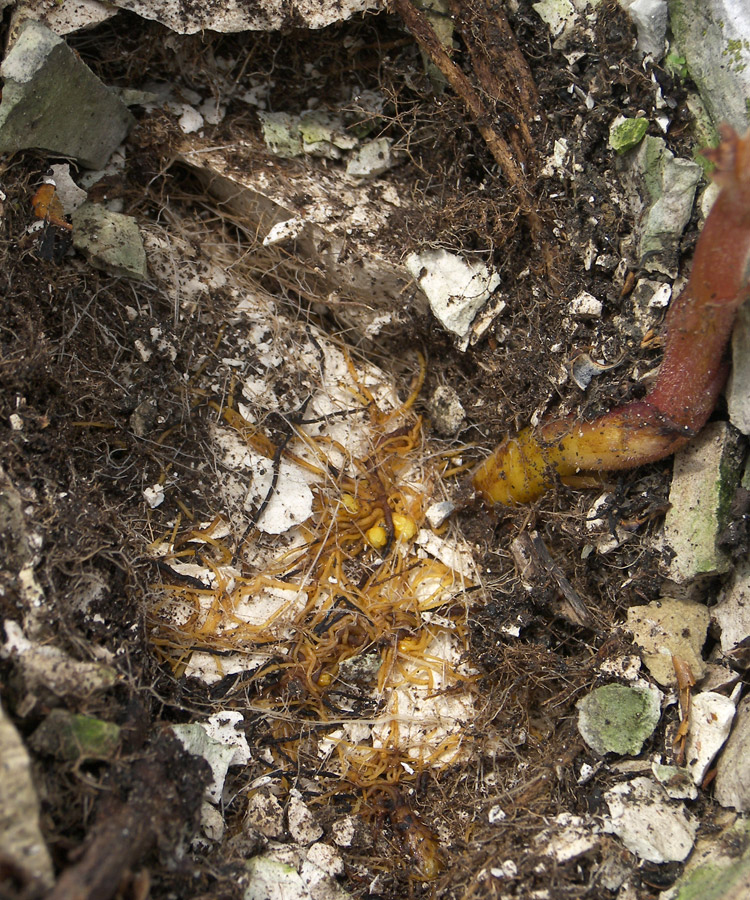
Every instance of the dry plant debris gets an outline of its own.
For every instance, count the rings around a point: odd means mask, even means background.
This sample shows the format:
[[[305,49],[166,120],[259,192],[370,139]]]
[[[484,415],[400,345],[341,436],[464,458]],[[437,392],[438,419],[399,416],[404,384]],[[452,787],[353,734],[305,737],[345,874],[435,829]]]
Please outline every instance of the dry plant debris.
[[[467,635],[465,594],[475,586],[470,551],[444,527],[433,530],[425,515],[458,451],[432,457],[426,445],[420,416],[411,411],[424,377],[424,358],[408,398],[400,404],[382,373],[370,365],[355,365],[349,353],[311,326],[297,325],[276,313],[273,333],[265,326],[267,307],[245,298],[246,324],[264,355],[269,381],[260,375],[232,385],[222,405],[210,401],[217,415],[216,451],[233,471],[250,477],[250,520],[239,540],[226,523],[236,516],[220,516],[204,526],[183,530],[177,525],[151,545],[163,566],[182,576],[152,613],[157,624],[154,642],[179,674],[198,675],[210,681],[240,670],[259,691],[253,707],[271,715],[279,751],[293,756],[301,727],[314,726],[322,760],[354,785],[397,784],[405,772],[455,761],[473,714],[470,671],[464,663]],[[269,415],[284,350],[292,339],[296,345],[289,371],[318,383],[296,409]],[[292,403],[292,392],[278,400]]]

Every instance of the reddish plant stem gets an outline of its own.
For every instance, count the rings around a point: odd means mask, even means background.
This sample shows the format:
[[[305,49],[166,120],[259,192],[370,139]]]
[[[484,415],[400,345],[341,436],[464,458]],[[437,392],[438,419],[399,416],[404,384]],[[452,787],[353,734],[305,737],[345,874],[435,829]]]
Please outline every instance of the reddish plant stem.
[[[549,421],[536,429],[527,429],[502,443],[474,474],[474,486],[487,501],[508,504],[534,500],[552,486],[556,477],[572,476],[578,473],[629,468],[666,457],[682,446],[704,426],[714,407],[729,370],[724,355],[738,309],[750,295],[750,133],[741,140],[729,127],[722,129],[723,145],[704,154],[716,163],[715,179],[722,189],[706,221],[696,247],[690,280],[667,314],[664,359],[655,385],[643,400],[625,404],[591,422],[570,418]]]

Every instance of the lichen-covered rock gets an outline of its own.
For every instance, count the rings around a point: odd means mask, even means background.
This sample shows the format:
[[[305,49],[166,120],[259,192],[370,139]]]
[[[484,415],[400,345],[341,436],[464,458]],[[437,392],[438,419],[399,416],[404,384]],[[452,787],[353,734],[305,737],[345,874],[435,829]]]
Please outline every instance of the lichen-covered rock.
[[[92,265],[113,275],[145,280],[147,274],[146,256],[142,238],[135,218],[118,213],[114,213],[99,205],[87,202],[72,215],[74,247],[84,254]]]
[[[670,0],[670,19],[676,47],[685,60],[690,76],[697,86],[715,125],[727,120],[737,131],[744,132],[750,124],[750,48],[747,37],[750,32],[750,6],[746,0]]]

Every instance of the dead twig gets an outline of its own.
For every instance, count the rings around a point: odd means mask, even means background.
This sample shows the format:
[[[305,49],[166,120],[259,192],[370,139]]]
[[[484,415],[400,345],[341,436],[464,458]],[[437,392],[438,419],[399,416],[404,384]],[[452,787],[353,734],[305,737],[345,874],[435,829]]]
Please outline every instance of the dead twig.
[[[521,51],[513,31],[503,10],[485,0],[472,0],[468,9],[465,0],[451,0],[451,7],[456,25],[471,56],[473,70],[484,92],[498,104],[498,112],[504,120],[515,155],[519,159],[533,165],[537,153],[529,125],[534,120],[541,121],[543,115],[539,102],[538,91],[529,64]]]
[[[509,144],[491,125],[492,116],[478,92],[466,76],[452,61],[425,15],[408,0],[393,0],[393,6],[414,38],[447,80],[451,87],[463,101],[470,113],[476,120],[478,129],[508,182],[517,191],[524,213],[528,215],[531,211],[530,194],[525,175]]]

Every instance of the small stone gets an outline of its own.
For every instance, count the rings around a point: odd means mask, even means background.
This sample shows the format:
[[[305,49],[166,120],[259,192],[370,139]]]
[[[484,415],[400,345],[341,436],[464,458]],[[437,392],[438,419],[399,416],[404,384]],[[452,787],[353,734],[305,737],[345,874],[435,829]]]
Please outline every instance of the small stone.
[[[629,184],[630,201],[635,209],[642,210],[638,226],[638,252],[641,264],[646,271],[664,273],[673,279],[677,276],[681,235],[691,216],[696,189],[702,175],[702,168],[691,160],[677,158],[668,150],[664,139],[646,136],[636,151],[627,158],[626,179]]]
[[[348,175],[358,177],[374,177],[382,174],[393,166],[393,158],[390,139],[384,138],[379,138],[364,144],[356,151],[352,155],[347,165],[346,171]]]
[[[572,315],[582,318],[598,318],[602,315],[603,306],[602,302],[586,291],[582,291],[569,303],[569,310]]]
[[[456,507],[454,503],[450,501],[439,501],[430,505],[425,513],[425,517],[431,528],[436,529],[440,527],[454,511]]]
[[[649,127],[649,121],[644,118],[631,118],[617,117],[610,128],[609,139],[609,146],[617,153],[624,153],[636,146],[642,141]]]
[[[144,280],[147,276],[146,256],[142,238],[136,220],[132,217],[110,211],[99,205],[88,202],[77,209],[72,216],[74,247],[86,257],[93,267],[104,270],[112,275]]]
[[[294,788],[290,793],[287,816],[289,831],[293,839],[304,846],[320,839],[324,833],[322,828],[317,822],[309,809],[302,799],[300,792]]]
[[[619,0],[620,4],[629,14],[637,30],[637,48],[644,55],[650,55],[656,63],[664,57],[668,14],[668,5],[667,0]]]
[[[461,429],[465,422],[465,412],[457,392],[451,387],[447,385],[440,385],[435,390],[430,401],[430,410],[432,417],[432,424],[438,434],[444,437],[455,436]]]
[[[686,766],[696,784],[700,785],[716,755],[724,744],[730,732],[736,712],[734,701],[728,697],[711,691],[703,691],[692,696],[689,729],[685,747]]]
[[[629,850],[641,859],[656,863],[683,861],[689,854],[693,845],[698,824],[686,811],[682,803],[670,801],[661,787],[647,777],[638,777],[629,782],[617,785],[603,795],[610,811],[609,820],[605,819],[604,830],[618,835]]]
[[[597,688],[577,703],[579,712],[578,729],[588,746],[601,755],[610,752],[626,755],[637,755],[658,724],[660,716],[660,691],[651,687],[631,687],[618,684],[611,684]]]
[[[317,842],[312,845],[308,851],[306,860],[316,866],[328,875],[335,877],[343,875],[345,870],[343,860],[337,850],[329,845],[321,842]]]
[[[0,112],[0,153],[29,148],[45,149],[58,156],[72,157],[91,169],[103,168],[114,150],[123,140],[135,120],[115,93],[105,86],[60,37],[40,22],[29,19],[21,25],[17,38],[0,67],[4,82]]]
[[[332,833],[333,839],[337,846],[342,847],[347,847],[351,846],[355,838],[357,829],[356,824],[357,820],[352,816],[346,816],[334,822],[332,826]]]
[[[434,315],[446,329],[462,338],[467,338],[473,320],[500,283],[500,276],[479,261],[468,261],[443,249],[410,254],[405,260],[406,268],[416,280],[428,300]]]
[[[652,767],[652,772],[657,781],[663,786],[668,796],[672,799],[696,799],[698,795],[698,790],[687,768],[653,762]],[[693,712],[691,708],[691,717]]]
[[[627,612],[628,629],[633,633],[636,644],[641,648],[643,659],[653,676],[661,685],[672,686],[678,682],[671,657],[676,657],[688,664],[695,681],[699,681],[706,671],[701,653],[706,637],[709,621],[709,611],[705,605],[683,600],[663,599],[644,606],[632,607]]]
[[[282,839],[285,833],[283,808],[274,794],[266,787],[261,787],[250,797],[246,814],[245,823],[265,837],[273,839]]]

